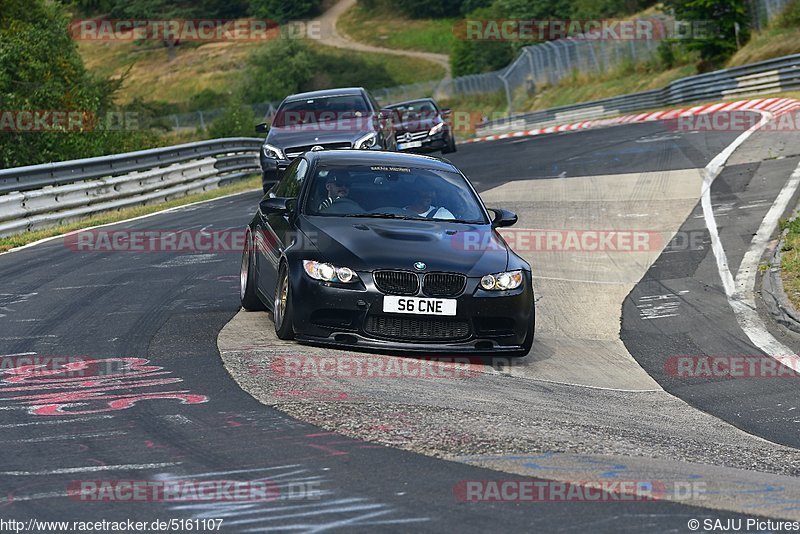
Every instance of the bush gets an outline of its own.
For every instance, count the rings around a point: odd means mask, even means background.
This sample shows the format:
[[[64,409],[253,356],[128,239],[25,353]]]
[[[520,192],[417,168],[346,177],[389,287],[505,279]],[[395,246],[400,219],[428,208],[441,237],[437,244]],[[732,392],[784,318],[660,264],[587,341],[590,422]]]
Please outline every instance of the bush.
[[[300,92],[336,87],[353,86],[361,86],[371,89],[394,86],[399,84],[380,61],[379,57],[352,55],[334,50],[324,49],[311,49],[304,41],[288,39],[280,39],[269,42],[250,57],[241,92],[245,102],[259,103],[280,101],[288,95]]]
[[[453,77],[488,72],[500,69],[508,65],[514,58],[514,48],[509,42],[489,41],[476,41],[460,40],[455,43],[450,59]]]
[[[793,0],[788,3],[780,15],[775,21],[775,25],[779,27],[792,29],[800,27],[800,0]]]
[[[305,44],[299,40],[287,39],[277,39],[267,43],[249,58],[247,71],[243,84],[243,98],[248,102],[261,102],[282,100],[287,95],[299,92],[304,85],[312,79],[314,59],[311,52]]]
[[[333,87],[345,87],[356,86],[374,89],[398,85],[397,81],[393,78],[382,63],[377,59],[368,59],[372,56],[355,56],[337,51],[322,51],[318,50],[312,52],[313,71],[316,74],[301,86],[302,90],[315,90]]]
[[[675,64],[674,43],[668,40],[663,40],[658,44],[657,53],[658,62],[666,69],[671,69]]]
[[[202,111],[216,108],[220,106],[220,102],[225,102],[227,96],[207,88],[205,88],[200,91],[191,95],[186,106],[187,111]]]
[[[252,108],[243,104],[241,98],[233,97],[225,108],[223,114],[212,122],[208,129],[209,138],[238,137],[252,137],[254,134],[254,129],[256,122],[256,118]]]
[[[440,0],[436,1],[424,0],[395,0],[393,3],[398,9],[411,18],[437,18],[452,17],[458,15],[461,11],[463,0]]]
[[[250,3],[252,15],[258,18],[266,19],[280,23],[284,23],[288,21],[305,18],[315,14],[319,11],[321,0],[250,0]]]

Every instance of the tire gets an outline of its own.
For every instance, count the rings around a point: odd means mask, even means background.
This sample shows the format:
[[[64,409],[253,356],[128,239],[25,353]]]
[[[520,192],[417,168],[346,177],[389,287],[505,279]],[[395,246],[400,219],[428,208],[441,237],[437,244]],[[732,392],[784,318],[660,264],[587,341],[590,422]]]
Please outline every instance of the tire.
[[[280,266],[273,307],[273,314],[276,336],[282,340],[290,340],[294,339],[293,321],[293,311],[291,285],[289,282],[288,269],[285,263]]]
[[[263,303],[258,297],[256,292],[257,278],[257,273],[254,268],[253,255],[254,249],[252,235],[248,230],[247,234],[245,248],[243,252],[240,273],[240,295],[242,308],[248,311],[263,311],[267,309]]]
[[[442,154],[447,154],[456,152],[457,150],[454,137],[451,131],[449,138],[449,142],[447,147],[443,149],[442,150]]]

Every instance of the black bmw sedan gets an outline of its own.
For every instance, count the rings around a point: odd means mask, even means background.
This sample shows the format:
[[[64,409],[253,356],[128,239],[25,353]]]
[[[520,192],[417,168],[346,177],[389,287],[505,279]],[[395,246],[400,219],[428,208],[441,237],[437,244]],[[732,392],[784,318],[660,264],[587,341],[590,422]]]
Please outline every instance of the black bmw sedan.
[[[516,223],[517,215],[503,209],[487,209],[467,178],[454,165],[432,157],[398,153],[349,150],[307,152],[292,162],[280,182],[261,200],[258,211],[248,227],[241,267],[241,301],[246,310],[272,310],[277,337],[344,347],[443,353],[460,352],[522,356],[531,349],[534,333],[534,301],[530,265],[509,248],[496,229]]]

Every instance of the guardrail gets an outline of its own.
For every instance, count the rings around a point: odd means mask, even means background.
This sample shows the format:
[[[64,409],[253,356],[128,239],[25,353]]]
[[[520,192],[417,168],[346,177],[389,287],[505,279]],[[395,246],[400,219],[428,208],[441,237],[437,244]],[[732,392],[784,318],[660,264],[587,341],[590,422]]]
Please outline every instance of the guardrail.
[[[477,130],[477,135],[484,135],[504,133],[522,128],[538,128],[554,126],[566,122],[612,117],[620,114],[657,108],[678,104],[707,101],[767,94],[800,88],[800,53],[756,63],[683,78],[673,82],[661,89],[635,93],[599,100],[516,115],[482,124]]]
[[[258,156],[263,140],[255,138],[230,138],[205,141],[114,155],[0,170],[0,236],[6,236],[65,223],[93,214],[139,205],[162,202],[190,194],[215,189],[221,185],[260,171]]]

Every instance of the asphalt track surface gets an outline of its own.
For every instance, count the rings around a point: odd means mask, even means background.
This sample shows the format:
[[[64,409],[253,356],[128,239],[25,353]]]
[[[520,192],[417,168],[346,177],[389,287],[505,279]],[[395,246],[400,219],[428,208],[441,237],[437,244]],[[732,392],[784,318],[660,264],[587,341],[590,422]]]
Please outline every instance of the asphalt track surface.
[[[68,383],[37,377],[15,382],[5,379],[0,390],[0,434],[5,458],[0,476],[2,519],[76,520],[121,519],[222,518],[224,532],[283,530],[487,531],[500,528],[512,530],[685,531],[688,518],[724,519],[744,516],[672,502],[463,503],[454,498],[453,487],[462,480],[514,480],[522,477],[377,445],[320,429],[262,404],[240,389],[221,364],[216,337],[239,311],[238,288],[239,253],[75,252],[58,239],[0,257],[0,354],[5,362],[24,354],[68,358],[110,359],[119,373],[112,382]],[[451,159],[471,177],[482,192],[517,180],[569,180],[573,177],[701,168],[735,138],[738,132],[677,135],[654,123],[601,130],[463,146]],[[759,411],[791,400],[793,382],[780,387],[764,382],[734,384],[736,390],[722,391],[729,383],[678,384],[658,374],[664,354],[731,351],[730,347],[679,346],[685,335],[663,326],[656,335],[638,323],[626,304],[622,336],[632,355],[665,389],[701,409],[750,432],[794,447],[798,445],[785,414],[764,419]],[[321,490],[318,498],[249,503],[88,502],[67,495],[72,483],[84,480],[262,480],[266,478],[284,488],[312,482]],[[253,192],[116,225],[111,228],[204,231],[242,228],[250,218],[259,196]],[[694,311],[712,322],[719,339],[735,343],[743,337],[723,301],[708,300]],[[664,270],[660,258],[642,283],[693,277],[694,269]],[[764,195],[773,197],[792,162],[779,159],[773,181],[764,185]],[[753,233],[769,203],[739,223],[739,235]],[[711,191],[718,200],[732,194],[724,180]],[[707,269],[698,283],[714,286],[713,271]],[[734,251],[737,232],[723,233]],[[123,357],[149,360],[124,367]],[[705,326],[682,314],[699,329]],[[143,364],[160,368],[141,371]]]
[[[694,235],[703,246],[680,250],[673,246],[660,256],[626,300],[623,309],[621,337],[633,356],[664,389],[702,410],[762,438],[796,448],[800,447],[800,418],[795,412],[798,407],[798,375],[781,365],[783,378],[721,377],[679,377],[668,364],[669,359],[681,355],[695,356],[768,358],[741,330],[726,298],[713,256],[707,253],[710,240],[703,221],[702,208],[698,206],[680,229],[686,235]],[[756,133],[745,150],[730,162],[713,184],[710,192],[721,240],[734,276],[755,232],[778,193],[798,164],[797,136],[793,133]],[[795,356],[800,349],[800,336],[772,323],[770,330]],[[662,303],[669,303],[669,311],[652,318],[641,313],[643,298],[663,296]],[[784,156],[761,161],[754,153],[764,156],[766,146]],[[796,197],[788,206],[793,209],[797,202]]]

